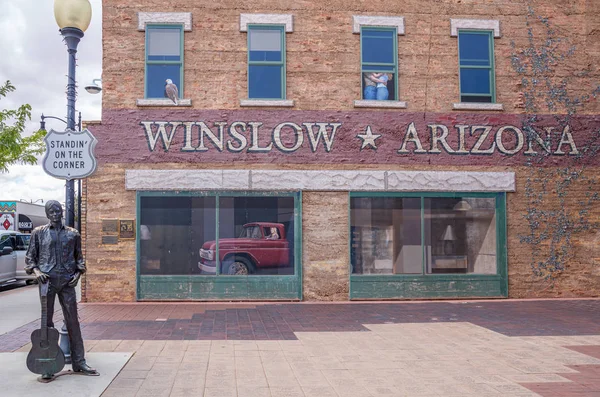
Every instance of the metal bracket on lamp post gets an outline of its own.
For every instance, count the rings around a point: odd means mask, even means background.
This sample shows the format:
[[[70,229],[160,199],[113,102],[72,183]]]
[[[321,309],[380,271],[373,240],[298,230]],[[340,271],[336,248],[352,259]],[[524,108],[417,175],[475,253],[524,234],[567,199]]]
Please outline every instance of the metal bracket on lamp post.
[[[78,211],[79,217],[77,230],[81,231],[81,179],[78,179],[77,196],[78,200],[77,201]],[[53,116],[46,116],[42,113],[40,123],[40,130],[46,131],[45,119],[52,119],[60,121],[68,125],[67,121],[61,118]],[[78,131],[81,132],[82,130],[82,117],[81,112],[78,112],[78,124],[77,122]],[[70,208],[65,204],[66,209],[65,214],[68,214],[70,210],[71,212],[74,226],[74,208]],[[71,181],[67,181],[67,183],[71,182],[72,189],[74,188],[72,179]],[[68,189],[68,185],[66,185],[66,189]]]

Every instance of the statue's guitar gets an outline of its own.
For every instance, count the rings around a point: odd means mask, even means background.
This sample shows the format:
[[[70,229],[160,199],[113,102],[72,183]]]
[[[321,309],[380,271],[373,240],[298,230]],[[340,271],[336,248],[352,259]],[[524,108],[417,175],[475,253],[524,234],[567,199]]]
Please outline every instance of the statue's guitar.
[[[54,328],[47,327],[47,294],[49,285],[49,281],[40,285],[40,292],[42,311],[41,328],[33,331],[31,335],[32,348],[27,357],[27,366],[30,371],[37,374],[46,375],[53,375],[58,373],[64,368],[65,362],[64,355],[58,344],[59,338],[59,332]]]

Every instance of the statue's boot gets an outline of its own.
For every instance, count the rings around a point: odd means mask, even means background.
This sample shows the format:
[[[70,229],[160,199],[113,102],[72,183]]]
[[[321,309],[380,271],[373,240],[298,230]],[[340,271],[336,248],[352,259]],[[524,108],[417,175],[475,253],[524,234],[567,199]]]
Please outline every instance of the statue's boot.
[[[84,375],[93,376],[98,376],[100,375],[97,370],[91,367],[85,363],[78,365],[73,364],[72,368],[74,372],[76,372],[80,373]]]

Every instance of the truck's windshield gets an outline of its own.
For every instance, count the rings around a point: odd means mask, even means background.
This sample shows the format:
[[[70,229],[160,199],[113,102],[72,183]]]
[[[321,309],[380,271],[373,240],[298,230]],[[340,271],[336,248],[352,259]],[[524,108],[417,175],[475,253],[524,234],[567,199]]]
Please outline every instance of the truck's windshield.
[[[263,238],[259,226],[249,226],[244,228],[243,229],[239,237],[242,238],[259,239]]]

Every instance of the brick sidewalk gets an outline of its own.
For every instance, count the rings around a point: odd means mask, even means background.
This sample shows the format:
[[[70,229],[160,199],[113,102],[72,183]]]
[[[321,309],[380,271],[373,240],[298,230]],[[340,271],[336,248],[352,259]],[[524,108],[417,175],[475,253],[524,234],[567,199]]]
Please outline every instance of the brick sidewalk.
[[[110,396],[145,395],[263,396],[401,396],[406,395],[455,396],[600,396],[600,299],[583,300],[469,301],[340,303],[175,303],[84,304],[79,308],[86,349],[93,351],[135,351],[134,357],[103,395]],[[0,337],[0,351],[27,350],[30,332],[39,326],[34,322]],[[194,367],[194,377],[188,370],[190,365]],[[254,367],[254,371],[247,371],[246,364]],[[272,358],[279,366],[270,365]]]

